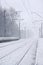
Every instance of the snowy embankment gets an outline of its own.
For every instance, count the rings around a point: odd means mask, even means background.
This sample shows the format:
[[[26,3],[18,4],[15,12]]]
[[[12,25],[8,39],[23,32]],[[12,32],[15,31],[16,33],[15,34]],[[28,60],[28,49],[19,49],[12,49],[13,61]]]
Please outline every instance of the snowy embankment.
[[[37,53],[36,64],[39,65],[43,65],[43,38],[39,38],[38,43],[38,48]]]
[[[37,40],[35,39],[21,39],[21,40],[9,42],[8,44],[8,42],[0,44],[0,65],[30,65],[34,63],[35,63],[35,59],[34,61],[35,57],[36,46]]]
[[[20,39],[17,37],[0,37],[0,43],[5,42],[13,41],[18,40]]]

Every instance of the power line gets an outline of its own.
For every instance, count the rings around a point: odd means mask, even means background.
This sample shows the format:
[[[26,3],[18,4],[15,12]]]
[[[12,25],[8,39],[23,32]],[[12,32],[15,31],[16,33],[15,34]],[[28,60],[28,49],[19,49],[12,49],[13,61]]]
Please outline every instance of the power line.
[[[43,18],[40,14],[36,12],[32,12],[32,14],[36,14],[37,15],[41,18]]]
[[[7,0],[5,0],[6,5],[9,7],[11,7],[7,2]]]
[[[29,2],[27,2],[29,6],[30,13],[31,17],[32,22],[33,20],[32,10],[31,9],[29,0],[27,1]],[[29,16],[29,12],[23,1],[21,0],[22,3],[25,9]]]
[[[34,19],[32,14],[32,10],[31,5],[29,0],[27,1],[29,2],[27,2],[29,6],[29,10],[30,10],[32,22],[33,22]]]
[[[27,2],[30,8],[31,14],[35,14],[39,16],[41,18],[43,18],[39,13],[35,12],[32,11],[31,8],[29,0],[27,1],[29,2]],[[33,19],[33,16],[32,17]]]
[[[27,2],[29,6],[29,9],[32,15],[31,4],[30,6],[30,1],[28,0],[28,2]]]
[[[29,12],[23,1],[21,0],[22,4],[23,5],[25,9],[29,16]]]

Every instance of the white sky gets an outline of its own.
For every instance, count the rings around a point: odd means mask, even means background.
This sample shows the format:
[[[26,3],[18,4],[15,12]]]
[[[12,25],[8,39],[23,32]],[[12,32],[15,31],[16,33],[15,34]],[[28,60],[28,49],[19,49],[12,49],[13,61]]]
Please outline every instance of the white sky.
[[[21,21],[22,26],[21,27],[25,26],[23,27],[27,26],[25,27],[28,28],[32,26],[32,21],[35,19],[33,18],[38,18],[37,15],[31,15],[31,11],[33,11],[39,13],[42,17],[43,15],[43,0],[0,0],[1,4],[3,8],[8,8],[12,7],[19,11],[22,11],[22,18],[24,18],[24,21]],[[35,17],[35,16],[36,16],[37,17]],[[39,16],[39,18],[40,18],[40,17]]]

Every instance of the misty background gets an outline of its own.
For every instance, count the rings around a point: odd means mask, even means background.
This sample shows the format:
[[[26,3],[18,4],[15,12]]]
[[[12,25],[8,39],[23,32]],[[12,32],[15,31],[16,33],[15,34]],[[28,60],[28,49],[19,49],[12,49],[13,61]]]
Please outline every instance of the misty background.
[[[19,19],[25,19],[23,20],[19,20],[18,22],[16,19],[16,25],[19,26],[19,21],[20,21],[20,28],[21,32],[23,32],[21,35],[21,36],[24,35],[25,37],[29,37],[30,35],[30,37],[34,35],[34,36],[37,35],[37,37],[41,34],[40,30],[41,26],[41,24],[43,21],[43,0],[0,0],[0,8],[1,6],[3,10],[4,9],[9,10],[11,8],[16,10],[14,11],[19,11],[19,13],[20,11],[19,16],[20,14]],[[18,28],[18,36],[19,34],[19,27]],[[14,36],[13,34],[12,36]],[[11,26],[12,26],[12,25],[11,24]],[[14,26],[15,26],[15,25],[14,24]],[[24,29],[24,32],[23,31]],[[13,33],[14,33],[14,32],[13,31]],[[10,34],[10,33],[9,32],[9,34]],[[39,33],[40,33],[40,34],[39,35]]]

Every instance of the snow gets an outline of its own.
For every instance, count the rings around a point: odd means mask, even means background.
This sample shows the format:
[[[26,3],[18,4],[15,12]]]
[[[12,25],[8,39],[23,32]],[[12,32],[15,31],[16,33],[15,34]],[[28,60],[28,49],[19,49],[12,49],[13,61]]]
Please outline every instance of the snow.
[[[43,65],[43,38],[39,38],[38,43],[38,48],[37,53],[36,64],[41,65]]]
[[[34,65],[38,63],[39,65],[43,65],[43,60],[42,62],[43,58],[43,39],[34,38],[31,38],[27,39],[22,39],[15,41],[8,42],[2,43],[0,43],[0,65],[30,65],[34,64]],[[37,54],[35,58],[36,51],[37,39],[38,41],[38,45]]]

